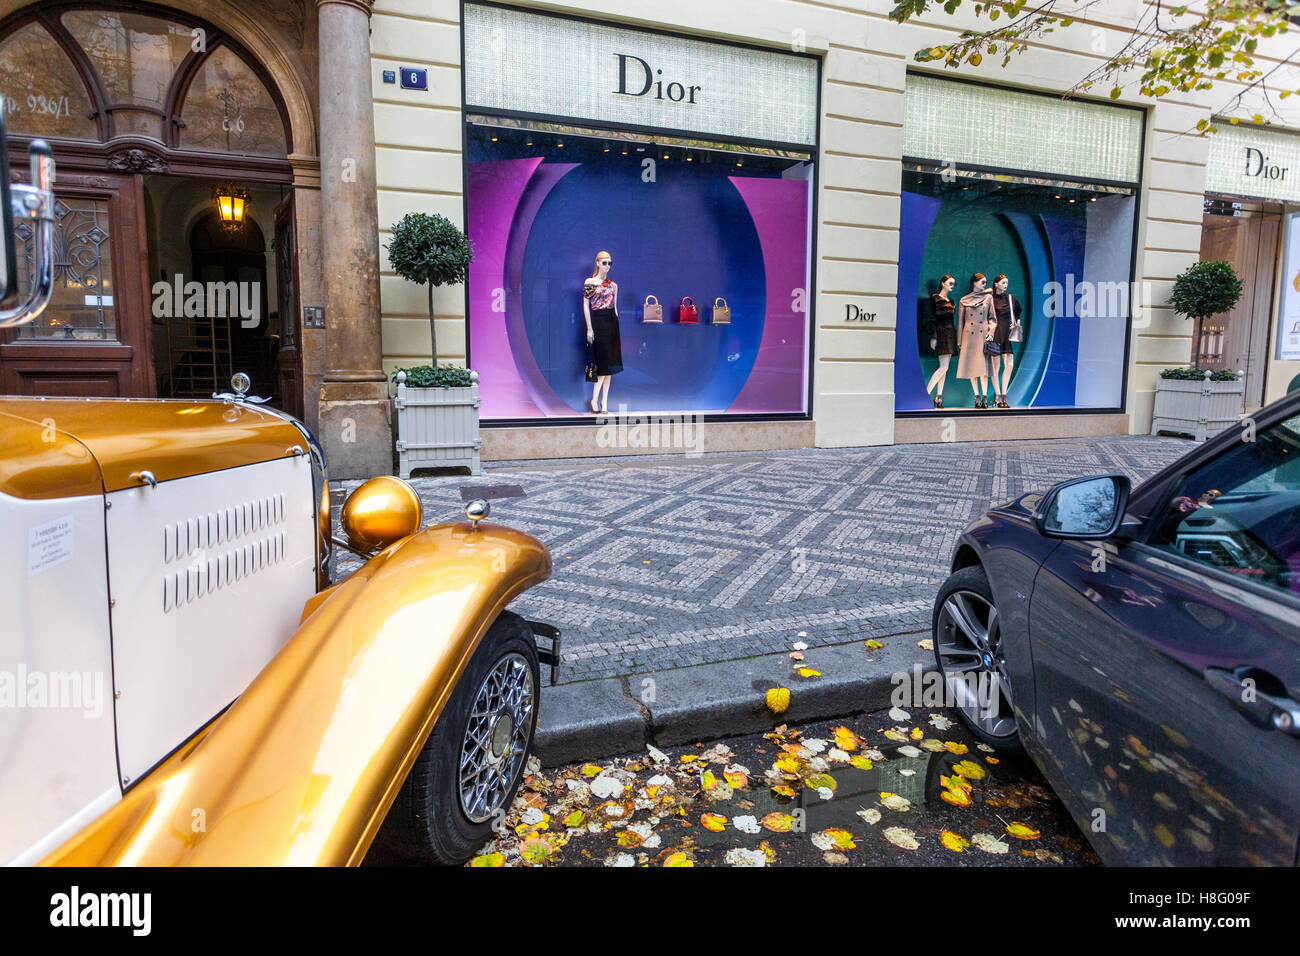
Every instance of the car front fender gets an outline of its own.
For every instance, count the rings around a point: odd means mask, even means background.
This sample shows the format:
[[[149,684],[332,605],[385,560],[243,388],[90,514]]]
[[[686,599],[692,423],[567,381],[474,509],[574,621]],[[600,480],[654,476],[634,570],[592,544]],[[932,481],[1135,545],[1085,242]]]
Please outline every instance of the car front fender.
[[[484,633],[513,597],[550,576],[551,556],[534,537],[501,526],[461,522],[427,528],[385,549],[345,581],[308,601],[300,628],[231,706],[131,788],[120,802],[44,859],[42,865],[356,865],[364,857],[387,811]],[[230,621],[228,627],[254,626],[250,607],[250,622]]]

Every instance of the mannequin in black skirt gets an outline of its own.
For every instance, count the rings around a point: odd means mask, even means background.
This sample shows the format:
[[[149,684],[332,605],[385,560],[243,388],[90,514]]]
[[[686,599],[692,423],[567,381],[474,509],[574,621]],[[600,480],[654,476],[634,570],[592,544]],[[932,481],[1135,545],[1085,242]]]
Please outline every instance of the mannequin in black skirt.
[[[583,287],[587,342],[593,348],[597,379],[590,405],[592,412],[606,412],[611,376],[623,370],[617,310],[617,284],[607,277],[613,262],[610,253],[602,251],[596,257],[593,275],[585,280]]]
[[[1008,292],[1009,279],[1004,275],[998,275],[994,281],[993,305],[996,320],[991,326],[987,337],[1001,347],[1001,354],[990,358],[990,370],[996,394],[996,403],[998,408],[1009,408],[1007,393],[1013,372],[1014,358],[1012,347],[1012,336],[1013,328],[1018,332],[1023,311],[1022,305],[1016,297]]]
[[[930,295],[931,319],[925,324],[930,336],[930,346],[939,360],[939,366],[927,382],[927,392],[934,392],[934,407],[943,408],[943,391],[952,355],[956,353],[955,305],[948,296],[955,284],[955,278],[951,275],[945,275],[941,278],[939,291]]]

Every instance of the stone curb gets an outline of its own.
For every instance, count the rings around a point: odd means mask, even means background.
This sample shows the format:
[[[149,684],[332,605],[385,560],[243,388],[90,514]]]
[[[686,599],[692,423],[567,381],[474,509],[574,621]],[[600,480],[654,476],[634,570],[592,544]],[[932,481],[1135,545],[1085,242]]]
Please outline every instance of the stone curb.
[[[648,743],[665,746],[765,731],[783,722],[806,723],[888,707],[898,673],[911,675],[916,664],[924,671],[934,670],[934,655],[916,644],[931,635],[926,631],[884,637],[882,649],[868,650],[861,640],[805,650],[805,660],[797,664],[819,670],[821,677],[800,678],[787,652],[543,687],[540,697],[539,722],[533,747],[545,766],[552,767],[580,760],[594,760],[643,751]],[[765,706],[766,689],[779,686],[791,689],[790,708],[777,718]]]

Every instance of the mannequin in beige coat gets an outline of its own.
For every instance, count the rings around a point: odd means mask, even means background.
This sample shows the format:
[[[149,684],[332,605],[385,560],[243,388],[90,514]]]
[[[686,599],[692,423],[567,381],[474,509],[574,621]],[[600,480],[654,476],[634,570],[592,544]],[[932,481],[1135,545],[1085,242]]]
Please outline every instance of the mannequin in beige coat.
[[[969,293],[960,300],[960,311],[958,347],[960,352],[957,374],[957,378],[970,380],[975,393],[975,408],[989,408],[986,392],[990,387],[988,361],[983,349],[990,330],[995,322],[992,293],[987,287],[987,279],[982,273],[976,273],[971,280]]]

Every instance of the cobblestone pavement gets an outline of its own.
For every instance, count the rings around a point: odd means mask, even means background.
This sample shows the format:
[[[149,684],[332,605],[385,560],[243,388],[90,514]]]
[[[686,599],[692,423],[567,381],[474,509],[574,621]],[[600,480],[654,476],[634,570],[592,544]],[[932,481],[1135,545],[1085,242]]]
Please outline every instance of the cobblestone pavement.
[[[928,629],[933,599],[960,531],[989,506],[1073,476],[1120,471],[1138,482],[1191,448],[1183,439],[1123,436],[1094,439],[921,445],[490,464],[482,475],[415,478],[430,523],[463,519],[462,489],[516,484],[523,496],[494,498],[491,519],[534,534],[552,550],[555,567],[552,579],[522,595],[512,607],[524,616],[556,624],[564,632],[562,683],[775,653],[799,639],[813,647]]]

